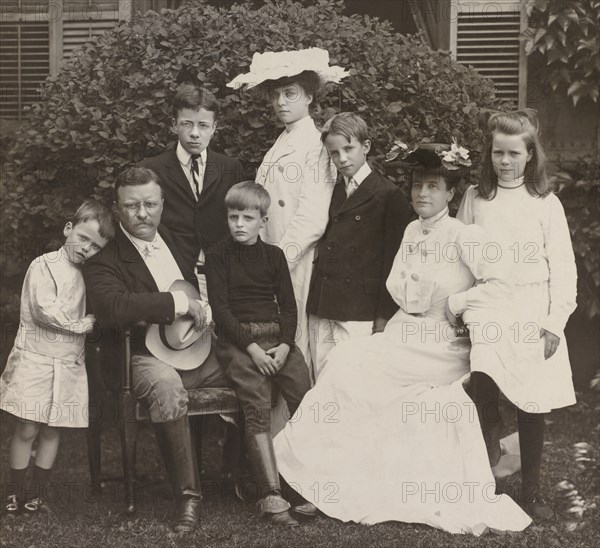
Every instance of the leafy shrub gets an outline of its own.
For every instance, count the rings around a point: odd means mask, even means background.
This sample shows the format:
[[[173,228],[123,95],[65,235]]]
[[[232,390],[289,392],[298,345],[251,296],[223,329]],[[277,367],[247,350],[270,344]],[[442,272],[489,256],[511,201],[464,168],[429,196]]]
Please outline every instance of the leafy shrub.
[[[341,109],[361,112],[370,125],[374,156],[383,157],[396,138],[448,141],[453,137],[470,147],[479,148],[484,138],[477,121],[483,109],[499,107],[492,84],[468,68],[454,63],[448,53],[432,51],[419,37],[406,37],[394,33],[391,24],[367,17],[342,15],[343,3],[318,0],[309,5],[288,0],[268,3],[255,10],[249,3],[219,8],[204,4],[152,13],[121,24],[83,47],[63,68],[55,80],[46,82],[43,102],[33,105],[5,169],[5,210],[2,221],[5,244],[11,246],[26,264],[85,196],[91,193],[108,198],[117,171],[124,165],[161,152],[172,140],[170,99],[176,88],[178,75],[184,70],[201,80],[220,98],[223,109],[213,147],[241,159],[255,169],[279,132],[269,103],[257,93],[230,90],[224,85],[239,73],[247,71],[254,52],[320,47],[328,49],[332,63],[352,70],[340,87],[322,98],[321,120]],[[394,177],[398,168],[381,164]]]
[[[599,292],[600,288],[600,258],[598,254],[600,247],[600,222],[598,216],[598,212],[600,208],[600,159],[590,157],[583,157],[576,161],[559,161],[558,169],[552,177],[552,181],[564,207],[567,215],[574,249],[578,265],[578,301],[580,309],[586,312],[590,318],[600,314]]]
[[[543,82],[554,91],[567,94],[576,106],[580,99],[587,97],[597,103],[600,92],[600,53],[598,42],[600,35],[600,3],[596,0],[527,0],[526,8],[529,28],[522,35],[527,55],[539,55],[545,58],[547,66],[542,78]]]

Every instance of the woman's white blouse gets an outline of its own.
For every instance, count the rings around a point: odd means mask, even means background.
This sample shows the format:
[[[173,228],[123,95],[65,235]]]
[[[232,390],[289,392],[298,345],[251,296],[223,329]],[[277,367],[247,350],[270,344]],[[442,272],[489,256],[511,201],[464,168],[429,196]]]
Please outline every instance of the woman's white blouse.
[[[447,209],[430,222],[417,220],[409,224],[387,281],[387,289],[401,309],[410,314],[421,314],[445,320],[446,299],[454,315],[462,314],[465,322],[471,321],[476,311],[480,320],[480,313],[497,308],[510,289],[504,269],[498,262],[487,260],[485,254],[489,243],[483,231],[477,225],[466,226],[456,219],[449,217]]]

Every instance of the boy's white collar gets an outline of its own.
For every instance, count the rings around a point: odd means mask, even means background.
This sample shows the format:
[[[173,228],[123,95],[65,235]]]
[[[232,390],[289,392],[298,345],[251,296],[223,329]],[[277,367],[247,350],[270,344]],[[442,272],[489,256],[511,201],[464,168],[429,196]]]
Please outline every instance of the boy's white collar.
[[[370,167],[366,161],[357,172],[352,176],[357,186],[358,186],[370,175],[372,171]],[[344,175],[344,182],[347,187],[349,183],[349,178]]]
[[[176,154],[178,159],[181,164],[186,166],[190,163],[191,155],[182,145],[179,141],[176,148]],[[207,158],[207,149],[205,148],[200,155],[201,163],[205,165]]]

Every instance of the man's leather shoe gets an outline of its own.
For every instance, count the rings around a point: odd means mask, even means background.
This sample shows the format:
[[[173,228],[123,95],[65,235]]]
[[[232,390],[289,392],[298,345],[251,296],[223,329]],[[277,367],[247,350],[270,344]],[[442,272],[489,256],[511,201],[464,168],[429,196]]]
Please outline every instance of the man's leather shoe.
[[[191,531],[198,525],[200,513],[201,501],[201,497],[195,496],[183,496],[179,502],[177,510],[176,523],[174,529],[176,533],[186,533]]]

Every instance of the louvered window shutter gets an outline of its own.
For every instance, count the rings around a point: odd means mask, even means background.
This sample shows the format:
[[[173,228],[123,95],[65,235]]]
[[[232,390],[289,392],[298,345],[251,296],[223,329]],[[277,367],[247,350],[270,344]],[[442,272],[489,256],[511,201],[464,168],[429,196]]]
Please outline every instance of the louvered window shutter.
[[[0,118],[13,119],[20,119],[24,107],[40,99],[39,87],[49,74],[49,27],[47,13],[49,0],[20,0],[14,3],[14,8],[11,12],[8,5],[2,7],[3,12],[0,24]]]
[[[63,9],[64,13],[62,29],[62,44],[63,58],[68,59],[75,49],[113,27],[119,20],[119,0],[63,0]]]
[[[524,12],[519,10],[519,3],[513,0],[509,2],[501,2],[457,3],[454,19],[451,24],[451,48],[458,62],[473,67],[482,75],[493,80],[499,96],[512,101],[520,106],[524,105],[526,90],[526,57],[520,41],[520,34],[525,27]]]
[[[21,119],[24,107],[40,99],[40,86],[48,76],[56,74],[62,60],[70,57],[75,49],[96,36],[111,28],[121,19],[128,18],[136,0],[7,0],[7,4],[2,3],[2,17],[0,21],[0,119]]]

